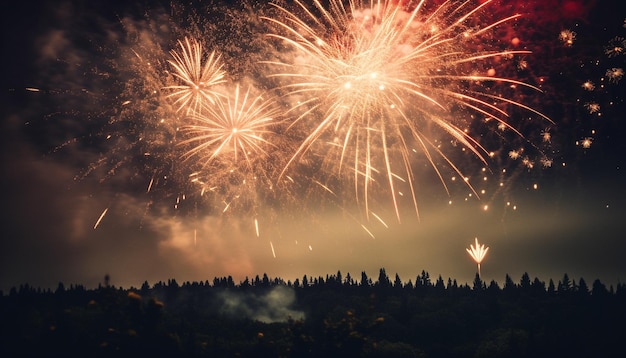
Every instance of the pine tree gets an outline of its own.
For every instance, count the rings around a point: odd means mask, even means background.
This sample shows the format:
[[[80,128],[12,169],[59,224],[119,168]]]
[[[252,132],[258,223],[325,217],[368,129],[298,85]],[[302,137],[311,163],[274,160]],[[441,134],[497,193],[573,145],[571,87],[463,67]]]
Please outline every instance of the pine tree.
[[[398,274],[399,273],[396,273],[394,282],[393,287],[396,288],[402,288],[403,286],[402,282]]]
[[[391,285],[389,278],[386,273],[385,269],[383,268],[382,267],[379,271],[379,275],[377,284],[382,287],[390,287]]]
[[[481,279],[479,273],[478,275],[478,271],[475,276],[475,278],[473,282],[473,290],[476,291],[481,291],[484,289],[484,285]]]
[[[443,279],[441,275],[439,275],[437,280],[435,284],[435,288],[439,289],[440,290],[445,290],[445,284]]]
[[[530,278],[528,273],[527,272],[523,272],[525,273],[521,276],[520,284],[520,288],[524,291],[527,292],[530,290],[531,284]]]
[[[594,280],[594,281],[592,285],[592,289],[591,293],[593,297],[602,297],[607,295],[608,291],[605,285],[598,279]]]
[[[365,271],[362,271],[361,275],[361,279],[360,284],[361,286],[365,287],[369,286],[369,279]]]
[[[579,280],[578,289],[577,293],[578,292],[580,296],[586,296],[589,294],[589,290],[587,285],[584,279],[581,277]]]
[[[504,291],[512,292],[513,291],[517,288],[516,284],[513,281],[511,277],[507,274],[506,273],[504,287]]]
[[[547,292],[549,294],[554,294],[555,292],[555,285],[553,280],[551,278],[549,281]]]
[[[569,292],[573,289],[572,288],[571,282],[567,273],[565,273],[561,281],[559,281],[557,288],[557,292],[561,294]]]

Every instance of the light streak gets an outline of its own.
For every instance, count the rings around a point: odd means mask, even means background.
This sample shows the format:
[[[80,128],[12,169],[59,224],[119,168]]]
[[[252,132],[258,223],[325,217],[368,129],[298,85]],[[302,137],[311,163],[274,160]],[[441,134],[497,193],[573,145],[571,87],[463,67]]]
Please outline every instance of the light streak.
[[[106,214],[108,210],[108,208],[105,208],[94,225],[93,229],[95,230],[99,225]]]
[[[361,226],[372,239],[375,239],[375,236],[374,235],[365,225],[361,224]]]

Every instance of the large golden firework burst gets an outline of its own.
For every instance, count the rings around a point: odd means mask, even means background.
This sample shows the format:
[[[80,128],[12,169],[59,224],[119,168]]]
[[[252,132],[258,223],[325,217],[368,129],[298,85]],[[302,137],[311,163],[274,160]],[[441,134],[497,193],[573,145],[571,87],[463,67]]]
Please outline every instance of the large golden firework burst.
[[[329,175],[352,181],[357,201],[363,204],[366,215],[370,216],[370,190],[381,189],[390,194],[396,216],[400,222],[399,201],[403,189],[409,191],[417,215],[418,211],[413,163],[416,153],[422,153],[445,185],[445,181],[438,164],[441,159],[462,178],[462,172],[441,148],[441,142],[431,133],[434,127],[486,163],[491,153],[466,131],[474,117],[492,120],[522,136],[511,123],[507,108],[518,107],[547,119],[542,114],[514,99],[493,91],[491,84],[495,82],[513,87],[524,87],[539,91],[537,87],[509,78],[498,77],[488,71],[491,60],[509,58],[529,51],[499,49],[487,50],[475,45],[493,29],[506,22],[514,20],[518,15],[486,22],[483,18],[483,12],[490,2],[448,1],[433,10],[426,10],[426,1],[415,2],[411,8],[386,0],[372,1],[350,0],[345,4],[339,0],[331,0],[328,7],[315,0],[311,3],[296,1],[295,11],[275,4],[280,16],[265,18],[277,28],[271,35],[293,48],[293,59],[272,61],[278,70],[272,75],[285,81],[283,89],[294,102],[291,110],[295,118],[291,126],[300,126],[307,133],[283,172],[306,155],[317,155],[323,158]]]

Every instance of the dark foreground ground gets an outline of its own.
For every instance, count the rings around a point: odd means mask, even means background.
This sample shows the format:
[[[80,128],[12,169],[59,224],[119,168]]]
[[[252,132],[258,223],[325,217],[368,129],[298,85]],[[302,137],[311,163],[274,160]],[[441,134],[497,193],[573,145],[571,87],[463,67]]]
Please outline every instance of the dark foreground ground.
[[[458,285],[456,281],[439,279],[432,283],[427,272],[422,272],[414,282],[402,283],[398,276],[392,281],[381,268],[378,279],[374,281],[362,273],[360,280],[338,274],[287,282],[265,276],[236,283],[230,277],[216,278],[211,282],[186,282],[180,286],[174,279],[150,286],[147,282],[140,288],[123,289],[107,285],[91,290],[78,285],[67,288],[61,283],[55,291],[37,289],[24,285],[0,297],[1,328],[0,357],[26,356],[153,357],[167,356],[260,357],[594,357],[626,356],[626,284],[608,288],[597,279],[589,287],[584,280],[572,280],[566,275],[555,284],[551,279],[548,284],[524,274],[519,282],[515,282],[507,275],[504,285],[482,282],[477,276],[472,285]]]

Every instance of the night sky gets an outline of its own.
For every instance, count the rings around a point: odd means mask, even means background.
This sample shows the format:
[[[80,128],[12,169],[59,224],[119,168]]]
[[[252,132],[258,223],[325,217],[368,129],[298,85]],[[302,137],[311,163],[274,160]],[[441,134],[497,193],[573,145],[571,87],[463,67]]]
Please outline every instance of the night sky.
[[[456,279],[461,283],[472,282],[477,267],[465,250],[476,238],[490,248],[481,268],[483,280],[503,283],[507,273],[517,282],[524,272],[543,281],[560,280],[566,272],[570,278],[615,285],[626,280],[626,208],[624,79],[609,80],[606,70],[626,68],[626,13],[620,13],[617,0],[524,1],[512,8],[525,14],[515,28],[524,48],[534,53],[525,57],[533,71],[523,72],[524,80],[538,80],[545,92],[528,97],[528,104],[552,118],[550,145],[545,147],[540,127],[523,126],[527,140],[539,144],[552,161],[550,166],[535,165],[532,169],[508,158],[488,165],[483,184],[482,163],[462,156],[463,169],[477,180],[476,189],[488,188],[479,201],[464,184],[449,182],[449,195],[429,168],[416,170],[419,220],[410,204],[401,203],[401,223],[387,204],[379,212],[389,227],[373,221],[365,222],[353,208],[316,202],[316,194],[298,192],[296,204],[259,208],[257,237],[253,215],[235,212],[223,214],[206,208],[204,200],[185,199],[190,204],[176,204],[182,191],[162,183],[151,194],[146,191],[155,162],[130,160],[112,172],[116,159],[135,156],[143,147],[119,140],[113,146],[103,139],[108,131],[135,131],[133,123],[114,121],[125,114],[123,102],[130,99],[143,104],[134,116],[149,116],[141,92],[148,85],[132,77],[133,50],[141,49],[127,33],[149,33],[174,47],[176,37],[196,22],[179,13],[201,8],[198,4],[155,2],[105,6],[78,1],[3,4],[3,90],[0,138],[2,209],[0,252],[0,291],[26,283],[36,287],[53,288],[60,282],[96,287],[108,273],[113,285],[127,287],[176,278],[177,282],[205,280],[230,275],[237,281],[265,273],[284,280],[342,272],[358,279],[362,271],[376,279],[380,267],[408,282],[425,269],[431,276]],[[225,43],[226,60],[238,51],[251,52],[250,59],[227,65],[228,70],[248,72],[261,56],[250,39],[242,40],[226,31],[209,41]],[[571,45],[559,37],[564,29],[576,33]],[[505,154],[519,145],[510,142],[499,149]],[[159,169],[170,166],[170,157],[158,162]],[[586,81],[594,82],[593,92],[582,87]],[[613,46],[621,47],[621,53],[606,52]],[[210,16],[206,22],[213,24],[223,20]]]

